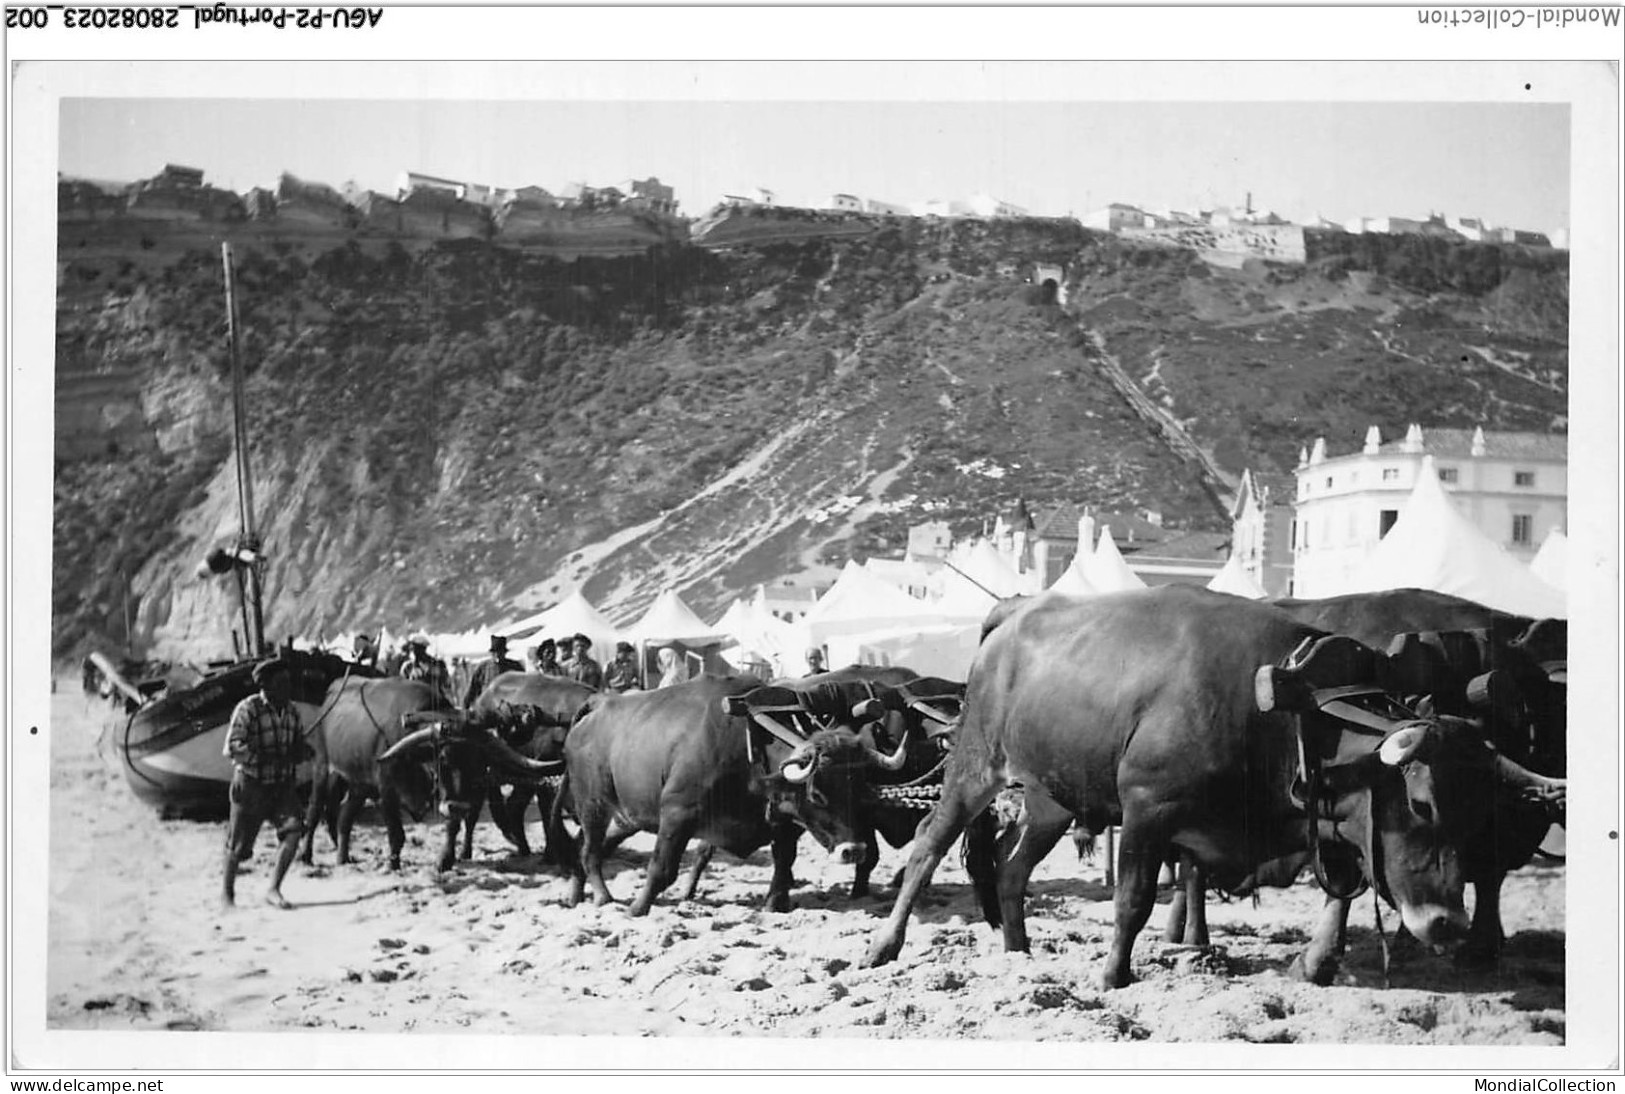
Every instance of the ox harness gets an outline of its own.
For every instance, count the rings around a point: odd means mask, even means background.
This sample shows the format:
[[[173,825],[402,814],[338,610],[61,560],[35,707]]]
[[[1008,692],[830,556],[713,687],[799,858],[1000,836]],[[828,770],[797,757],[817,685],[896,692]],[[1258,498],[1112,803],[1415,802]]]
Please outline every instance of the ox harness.
[[[929,811],[940,799],[942,780],[963,695],[948,688],[939,694],[917,695],[906,684],[895,687],[907,707],[921,715],[925,737],[936,743],[941,753],[936,763],[926,772],[906,782],[869,786],[867,800],[874,807]],[[811,702],[793,689],[783,689],[796,694],[796,701],[747,705],[746,745],[749,762],[767,772],[769,763],[765,750],[757,746],[754,735],[759,729],[794,750],[804,747],[816,733],[833,728],[839,717],[824,708],[849,707],[848,696],[835,684],[816,689]],[[876,687],[871,681],[853,681],[862,686],[866,699],[876,699]],[[911,728],[904,726],[905,738]]]

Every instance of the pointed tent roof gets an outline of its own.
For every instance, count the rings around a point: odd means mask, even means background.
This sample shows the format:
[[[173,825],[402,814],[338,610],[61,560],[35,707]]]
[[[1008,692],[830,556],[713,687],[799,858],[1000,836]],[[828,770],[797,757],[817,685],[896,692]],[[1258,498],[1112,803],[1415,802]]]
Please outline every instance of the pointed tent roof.
[[[796,627],[775,617],[761,604],[755,601],[736,600],[712,628],[725,634],[737,644],[737,648],[771,664],[775,673],[782,674],[793,671],[807,647]]]
[[[1083,563],[1082,574],[1099,592],[1111,592],[1145,588],[1145,582],[1128,567],[1111,536],[1109,527],[1102,526],[1095,552]]]
[[[1072,596],[1095,595],[1098,591],[1084,575],[1080,565],[1083,555],[1075,555],[1072,561],[1048,590]]]
[[[852,560],[848,560],[837,580],[800,622],[799,626],[810,644],[822,644],[831,637],[896,628],[900,625],[926,621],[939,622],[942,616],[934,607],[905,593],[876,576]]]
[[[557,639],[583,632],[592,640],[594,650],[601,650],[611,647],[621,636],[619,630],[587,600],[578,588],[557,605],[512,624],[506,632],[511,642],[524,641],[532,645],[545,637]]]
[[[1392,527],[1355,574],[1345,592],[1365,592],[1411,587],[1429,589],[1471,599],[1485,606],[1535,618],[1568,618],[1565,593],[1535,575],[1530,569],[1493,542],[1455,508],[1439,482],[1432,455],[1424,456],[1416,485]]]
[[[1243,567],[1239,556],[1232,553],[1224,566],[1206,586],[1210,590],[1251,599],[1264,599],[1268,594]]]
[[[1530,563],[1530,570],[1543,581],[1560,590],[1566,590],[1567,586],[1566,574],[1567,538],[1561,528],[1554,526],[1545,539],[1535,557]]]
[[[627,637],[629,641],[656,643],[668,641],[676,641],[691,645],[705,645],[726,640],[727,634],[707,624],[693,612],[674,590],[666,590],[660,594],[641,618],[627,629]]]

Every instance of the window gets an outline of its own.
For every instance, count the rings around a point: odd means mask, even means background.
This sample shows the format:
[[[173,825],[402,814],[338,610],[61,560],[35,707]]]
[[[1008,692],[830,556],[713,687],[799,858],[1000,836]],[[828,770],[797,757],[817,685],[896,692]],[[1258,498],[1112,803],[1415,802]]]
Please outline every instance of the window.
[[[1295,551],[1298,546],[1298,532],[1299,522],[1293,521],[1290,527],[1290,539],[1289,548]]]
[[[1458,482],[1458,469],[1454,468],[1439,468],[1438,473],[1438,477],[1441,482],[1448,483],[1454,483]]]
[[[1379,522],[1379,538],[1383,538],[1393,526],[1397,520],[1398,511],[1393,509],[1385,509],[1380,511]]]
[[[1521,487],[1533,487],[1535,484],[1535,473],[1532,471],[1514,471],[1514,485]]]
[[[1523,546],[1532,545],[1532,516],[1527,514],[1514,514],[1512,518],[1512,541],[1514,545]]]
[[[1326,488],[1330,489],[1333,485],[1333,476],[1327,476],[1325,482]]]
[[[1392,467],[1382,468],[1382,481],[1387,482],[1397,481],[1399,477],[1399,469]]]

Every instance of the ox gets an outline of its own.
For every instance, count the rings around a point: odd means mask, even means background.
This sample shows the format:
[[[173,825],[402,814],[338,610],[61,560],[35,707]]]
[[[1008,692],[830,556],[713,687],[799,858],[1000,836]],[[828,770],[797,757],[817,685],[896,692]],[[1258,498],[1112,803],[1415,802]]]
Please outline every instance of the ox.
[[[1546,777],[1566,775],[1566,625],[1560,620],[1534,620],[1493,609],[1462,598],[1422,589],[1402,589],[1313,600],[1281,600],[1275,605],[1296,620],[1390,652],[1393,690],[1427,698],[1438,713],[1474,718],[1482,725],[1481,733],[1506,757]],[[1468,842],[1463,870],[1475,893],[1472,927],[1458,957],[1473,964],[1494,961],[1504,941],[1498,898],[1505,874],[1528,864],[1555,820],[1561,820],[1561,799],[1535,799],[1500,784],[1487,828]],[[1187,893],[1169,916],[1172,929],[1179,905],[1191,901]]]
[[[472,714],[495,714],[505,707],[529,710],[534,727],[505,733],[505,739],[519,754],[540,762],[561,761],[566,734],[577,717],[584,712],[589,699],[597,692],[587,685],[566,678],[533,673],[509,672],[497,676],[469,708]],[[550,815],[551,796],[544,786],[529,781],[514,784],[511,794],[503,798],[500,781],[493,779],[489,786],[489,804],[494,823],[521,855],[531,854],[525,828],[525,813],[534,796],[543,817]],[[546,833],[545,859],[560,864],[568,864],[569,837],[551,830]]]
[[[318,766],[325,768],[314,784],[311,817],[329,811],[341,786],[344,794],[336,817],[328,823],[341,864],[350,862],[350,837],[359,808],[371,797],[378,800],[388,834],[390,869],[398,869],[405,836],[401,815],[403,807],[416,818],[431,812],[437,783],[447,784],[435,767],[403,761],[401,756],[428,742],[432,734],[415,726],[415,722],[456,717],[430,686],[397,678],[349,678],[333,683],[311,733],[318,740]],[[300,853],[302,862],[312,862],[314,830],[307,827]],[[448,832],[448,848],[454,848],[454,830]],[[459,812],[447,809],[454,821],[460,819]],[[443,855],[442,869],[451,863]],[[480,753],[496,750],[493,744]]]
[[[858,844],[858,811],[870,767],[901,768],[908,743],[887,757],[862,741],[853,726],[879,717],[881,704],[866,697],[864,686],[850,682],[809,689],[763,685],[754,678],[708,676],[653,691],[599,696],[571,730],[565,744],[567,793],[581,828],[582,846],[568,903],[578,903],[589,883],[599,905],[613,900],[602,876],[605,836],[613,819],[628,829],[658,833],[642,889],[628,911],[642,916],[675,878],[684,848],[695,837],[739,857],[770,843],[775,867],[766,902],[773,911],[787,911],[800,824],[843,863],[858,863],[866,853]],[[793,725],[796,717],[828,719],[830,724],[803,737]],[[707,856],[702,855],[690,880],[690,891]],[[558,814],[566,794],[562,790],[552,812]]]
[[[1440,944],[1465,934],[1461,840],[1482,828],[1497,778],[1544,790],[1551,784],[1499,756],[1459,721],[1416,719],[1372,685],[1378,655],[1351,639],[1325,635],[1269,606],[1188,587],[1166,587],[1079,599],[1044,595],[1020,607],[988,635],[971,670],[963,719],[947,769],[942,799],[916,841],[891,917],[872,943],[866,963],[880,965],[898,955],[913,902],[952,839],[1007,785],[1017,781],[1027,789],[1026,817],[1002,843],[995,880],[991,837],[970,841],[967,863],[987,919],[1002,927],[1007,950],[1027,949],[1022,903],[1029,873],[1076,817],[1092,830],[1121,825],[1114,939],[1100,982],[1113,989],[1131,981],[1130,951],[1154,904],[1158,871],[1172,850],[1187,851],[1208,882],[1233,893],[1289,883],[1309,865],[1327,893],[1326,911],[1295,971],[1312,982],[1329,983],[1341,952],[1349,903],[1368,882],[1395,908],[1410,931],[1425,943]]]
[[[938,786],[964,689],[963,683],[922,676],[903,666],[852,665],[845,668],[791,680],[775,681],[775,685],[812,693],[832,685],[848,696],[855,686],[882,704],[883,716],[858,731],[861,740],[889,756],[906,743],[904,764],[895,771],[876,766],[870,773],[870,791],[859,804],[857,841],[865,847],[864,857],[856,864],[850,894],[854,899],[869,895],[871,875],[879,860],[879,837],[896,849],[911,841],[923,816],[918,803],[926,801]],[[839,707],[838,698],[824,703]]]

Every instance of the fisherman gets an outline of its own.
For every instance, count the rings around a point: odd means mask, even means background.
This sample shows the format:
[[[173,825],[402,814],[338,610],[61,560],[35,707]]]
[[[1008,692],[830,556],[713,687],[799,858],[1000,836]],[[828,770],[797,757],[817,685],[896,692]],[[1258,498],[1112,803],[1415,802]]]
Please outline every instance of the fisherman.
[[[472,670],[464,696],[463,709],[469,709],[489,685],[500,675],[507,672],[523,672],[523,666],[507,656],[507,637],[502,635],[492,635],[490,639],[490,655]]]
[[[584,634],[577,633],[572,639],[571,646],[573,656],[566,666],[567,676],[594,689],[601,689],[603,682],[603,672],[601,667],[589,654],[591,640]]]
[[[825,671],[825,658],[822,648],[817,646],[808,648],[806,655],[806,660],[808,668],[808,675],[815,675]]]
[[[669,645],[658,650],[657,661],[660,672],[658,687],[663,688],[687,681],[688,677],[686,664],[678,650]]]
[[[357,635],[353,641],[353,653],[355,663],[359,666],[376,668],[379,660],[379,648],[377,642],[370,636],[364,633]]]
[[[564,666],[559,663],[557,645],[554,639],[544,638],[536,648],[535,652],[536,660],[536,666],[534,670],[537,674],[549,676],[567,676]]]
[[[296,795],[296,765],[316,754],[305,738],[300,713],[292,701],[292,675],[287,662],[276,657],[257,664],[252,675],[260,690],[239,702],[231,715],[224,753],[232,761],[233,775],[229,793],[230,813],[224,859],[222,902],[226,908],[235,904],[235,881],[239,863],[250,855],[261,826],[268,821],[274,825],[281,843],[265,901],[284,910],[293,906],[281,894],[281,884],[295,856],[305,825]]]
[[[416,632],[407,641],[407,656],[398,673],[402,678],[426,683],[442,697],[447,706],[451,705],[452,689],[448,670],[444,662],[429,655],[428,650],[429,640],[423,632]]]
[[[625,640],[617,642],[615,659],[610,663],[605,674],[604,690],[611,692],[622,693],[640,688],[638,666],[633,645]]]

